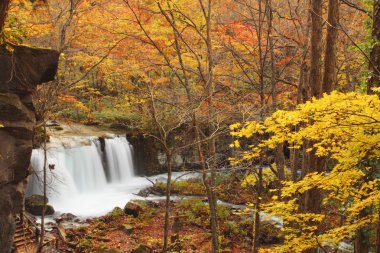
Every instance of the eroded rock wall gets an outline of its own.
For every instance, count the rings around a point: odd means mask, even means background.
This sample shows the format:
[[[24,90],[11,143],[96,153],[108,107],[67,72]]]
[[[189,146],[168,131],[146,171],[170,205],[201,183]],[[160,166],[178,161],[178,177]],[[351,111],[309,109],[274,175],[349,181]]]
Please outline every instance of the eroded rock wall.
[[[32,102],[32,95],[36,88],[36,85],[53,80],[57,70],[59,54],[55,51],[51,50],[9,45],[0,45],[0,153],[0,252],[7,253],[11,251],[14,229],[13,215],[22,211],[24,192],[24,181],[27,177],[31,154],[35,123],[35,114]]]

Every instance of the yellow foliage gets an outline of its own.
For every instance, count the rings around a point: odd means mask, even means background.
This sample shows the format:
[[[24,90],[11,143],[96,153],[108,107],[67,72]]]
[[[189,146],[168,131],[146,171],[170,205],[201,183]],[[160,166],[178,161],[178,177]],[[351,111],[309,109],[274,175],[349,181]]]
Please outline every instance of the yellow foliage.
[[[380,173],[379,168],[380,146],[380,101],[378,95],[357,94],[353,92],[345,94],[336,92],[317,100],[313,100],[300,105],[293,111],[277,111],[263,122],[249,122],[242,125],[238,124],[231,126],[232,134],[235,138],[251,138],[256,134],[265,134],[270,137],[258,142],[243,153],[242,157],[233,161],[239,163],[255,157],[262,156],[267,149],[273,149],[279,144],[286,142],[290,143],[293,148],[300,148],[305,140],[312,140],[313,148],[318,156],[322,156],[333,162],[333,166],[323,173],[316,172],[308,174],[298,182],[287,181],[283,183],[282,192],[282,199],[273,198],[273,202],[265,205],[264,209],[272,215],[282,217],[284,225],[285,243],[277,248],[278,252],[302,252],[310,248],[325,246],[336,247],[343,239],[353,240],[358,230],[375,222],[374,214],[379,207],[380,191]],[[323,189],[324,196],[321,214],[307,213],[300,209],[300,196],[307,191],[314,188]],[[372,210],[367,216],[358,215],[364,210]],[[245,181],[250,182],[254,179],[250,174]],[[318,228],[316,224],[324,228]]]

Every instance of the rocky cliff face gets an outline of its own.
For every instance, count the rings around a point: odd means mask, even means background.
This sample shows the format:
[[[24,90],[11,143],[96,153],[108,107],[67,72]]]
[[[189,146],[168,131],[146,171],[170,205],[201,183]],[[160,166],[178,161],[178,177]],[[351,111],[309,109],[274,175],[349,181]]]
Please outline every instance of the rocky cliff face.
[[[11,250],[14,229],[13,214],[21,212],[23,203],[24,192],[24,181],[28,174],[32,149],[32,142],[34,133],[35,119],[34,108],[32,102],[32,94],[35,90],[37,84],[53,80],[57,70],[59,54],[55,51],[51,50],[30,48],[26,47],[9,45],[0,45],[0,144],[0,238],[1,252],[10,252]]]

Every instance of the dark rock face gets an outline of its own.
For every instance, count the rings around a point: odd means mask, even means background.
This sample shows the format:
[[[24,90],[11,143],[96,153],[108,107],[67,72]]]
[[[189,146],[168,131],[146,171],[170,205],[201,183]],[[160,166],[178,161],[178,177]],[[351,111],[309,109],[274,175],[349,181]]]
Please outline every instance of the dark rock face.
[[[25,210],[31,214],[38,216],[41,216],[43,211],[44,201],[44,197],[40,195],[33,195],[25,199]],[[45,213],[46,215],[50,215],[54,214],[55,211],[53,207],[47,204]],[[46,202],[48,202],[48,199],[46,199]]]
[[[161,145],[155,138],[147,137],[142,134],[127,134],[127,139],[132,145],[134,149],[134,162],[136,169],[135,173],[139,175],[144,175],[149,176],[167,172],[166,165],[166,157]],[[181,152],[174,154],[173,159],[173,171],[192,170],[200,169],[199,168],[198,160],[196,150],[191,146],[185,149],[181,149]],[[182,144],[176,144],[180,146]]]
[[[166,168],[159,162],[158,155],[159,151],[161,148],[158,142],[152,138],[148,138],[139,133],[135,135],[127,135],[127,139],[132,145],[134,149],[134,162],[136,169],[138,170],[134,172],[139,175],[146,175],[148,176],[158,174],[166,171]]]
[[[10,50],[9,51],[5,45],[0,45],[0,70],[1,68],[0,77],[0,92],[5,93],[26,94],[30,94],[34,92],[36,85],[53,80],[57,70],[59,53],[55,51],[46,49],[39,49],[20,46],[9,46]]]
[[[13,215],[22,211],[24,192],[24,181],[28,174],[28,169],[30,165],[30,158],[32,150],[32,142],[34,133],[35,119],[34,108],[32,102],[32,94],[35,90],[37,84],[53,80],[57,70],[59,54],[55,51],[51,50],[30,48],[26,47],[9,45],[0,45],[0,125],[0,141],[2,145],[0,146],[0,243],[3,252],[7,253],[11,251],[14,227]]]

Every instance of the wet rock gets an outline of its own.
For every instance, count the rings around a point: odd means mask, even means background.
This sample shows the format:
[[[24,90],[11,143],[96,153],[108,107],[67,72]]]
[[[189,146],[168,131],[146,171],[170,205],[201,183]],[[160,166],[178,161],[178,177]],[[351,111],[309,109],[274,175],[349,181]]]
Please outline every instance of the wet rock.
[[[143,189],[139,191],[136,195],[141,197],[145,198],[149,196],[151,192],[151,188],[145,188],[147,189]]]
[[[77,216],[74,215],[70,213],[64,213],[58,217],[54,219],[57,223],[63,222],[74,221],[77,219]]]
[[[134,250],[133,248],[132,253],[149,253],[153,252],[151,248],[145,245],[142,244],[138,245]]]
[[[41,216],[43,211],[44,201],[44,197],[39,195],[33,195],[25,199],[25,210],[30,213],[37,216]],[[45,215],[50,215],[54,214],[55,210],[54,209],[51,205],[47,205],[46,208]],[[48,202],[48,199],[46,199],[46,202]]]
[[[125,206],[123,210],[126,215],[131,215],[136,218],[136,217],[140,216],[139,215],[143,210],[144,209],[143,206],[138,203],[131,201],[125,205]]]
[[[124,224],[120,226],[120,230],[122,230],[125,234],[130,235],[134,232],[134,227],[130,225],[126,225]]]
[[[98,137],[98,139],[100,143],[101,147],[101,151],[104,152],[105,152],[105,142],[106,136],[102,136]]]

